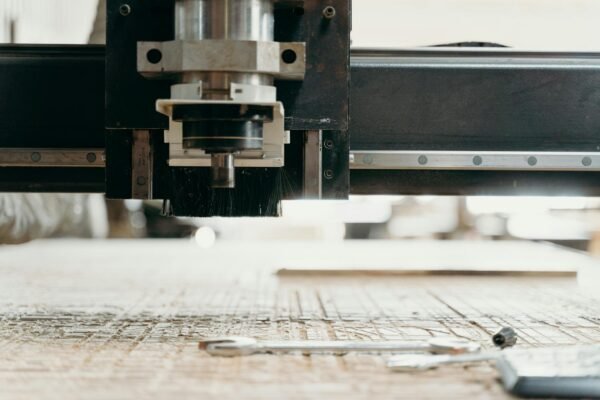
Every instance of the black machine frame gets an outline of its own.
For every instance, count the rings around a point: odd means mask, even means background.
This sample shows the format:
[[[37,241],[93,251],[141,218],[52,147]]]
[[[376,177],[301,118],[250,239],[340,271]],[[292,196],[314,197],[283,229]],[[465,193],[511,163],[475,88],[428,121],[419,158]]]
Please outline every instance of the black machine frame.
[[[306,40],[310,59],[305,83],[279,82],[279,91],[286,108],[286,127],[292,131],[292,143],[286,147],[286,198],[302,197],[304,131],[323,130],[322,167],[322,198],[345,198],[349,194],[530,195],[600,195],[599,174],[591,160],[574,169],[519,167],[503,169],[425,167],[365,169],[354,169],[350,161],[353,151],[522,152],[596,155],[600,150],[600,53],[530,53],[499,49],[349,50],[350,10],[348,0],[334,2],[343,17],[334,25],[322,27],[320,1],[306,1],[302,14],[292,6],[279,9],[278,37],[282,40]],[[257,194],[265,186],[282,185],[281,178],[257,169],[239,171],[248,182],[234,213],[207,208],[205,200],[212,196],[205,187],[203,172],[191,169],[174,171],[165,165],[166,150],[161,138],[166,120],[154,112],[154,101],[165,94],[166,82],[144,80],[135,70],[135,42],[143,40],[168,40],[171,31],[168,2],[155,0],[131,1],[133,13],[126,18],[118,13],[117,1],[108,1],[108,44],[104,46],[0,46],[0,88],[4,95],[0,107],[0,191],[51,192],[103,192],[114,198],[132,198],[133,130],[146,132],[152,156],[152,198],[175,200],[176,213],[194,215],[276,215],[269,193]],[[82,163],[42,163],[38,158],[41,150],[70,155],[81,153]],[[187,193],[174,194],[175,189],[191,185],[196,193],[190,201]],[[106,163],[91,162],[102,151],[106,154]],[[156,8],[166,7],[162,15]]]
[[[282,81],[276,82],[278,98],[285,106],[285,129],[291,131],[291,143],[286,146],[286,164],[283,170],[259,168],[239,168],[236,173],[242,186],[233,191],[215,191],[209,186],[209,170],[196,168],[172,168],[167,165],[167,147],[162,141],[162,130],[168,128],[168,119],[155,111],[155,100],[169,97],[171,81],[151,80],[142,77],[137,70],[137,43],[143,41],[166,41],[174,39],[174,0],[133,0],[128,2],[131,12],[125,15],[121,12],[122,0],[107,0],[106,90],[107,162],[107,196],[115,198],[131,198],[135,190],[131,174],[123,174],[135,160],[130,159],[136,144],[132,140],[131,131],[140,130],[148,131],[153,152],[152,191],[148,198],[169,199],[174,214],[181,215],[269,216],[278,214],[278,199],[300,197],[303,192],[304,131],[321,130],[335,146],[326,151],[326,165],[332,166],[327,170],[336,172],[323,179],[322,197],[327,198],[345,198],[348,194],[349,173],[339,162],[349,157],[348,137],[349,97],[350,0],[332,0],[327,4],[335,9],[335,19],[323,18],[324,7],[322,0],[280,1],[275,4],[275,41],[306,42],[306,74],[302,82]]]

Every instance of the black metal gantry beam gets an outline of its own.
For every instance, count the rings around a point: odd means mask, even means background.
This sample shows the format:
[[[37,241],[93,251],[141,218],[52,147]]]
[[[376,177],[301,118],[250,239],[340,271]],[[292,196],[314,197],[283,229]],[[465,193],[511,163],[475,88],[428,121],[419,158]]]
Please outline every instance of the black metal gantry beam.
[[[356,150],[457,150],[500,151],[599,151],[600,144],[600,53],[529,53],[506,50],[449,50],[435,49],[392,51],[357,50],[352,53],[351,102],[351,149]]]
[[[520,53],[507,50],[468,50],[427,49],[412,51],[352,51],[350,145],[352,150],[410,150],[557,151],[599,152],[600,145],[600,53]],[[104,48],[88,46],[8,46],[0,46],[0,148],[95,148],[104,146]],[[594,172],[551,172],[392,170],[351,170],[351,192],[358,194],[547,194],[600,196],[599,174]],[[104,174],[102,168],[0,168],[0,191],[105,191]],[[338,163],[339,168],[346,168],[346,163]]]
[[[515,52],[508,49],[420,49],[403,51],[357,50],[352,53],[351,74],[351,121],[350,130],[351,150],[460,151],[600,152],[600,53],[584,53]],[[361,194],[517,195],[575,195],[600,196],[600,176],[598,172],[413,170],[352,170],[351,175],[351,193]]]
[[[105,139],[104,118],[104,46],[66,46],[0,45],[0,148],[4,151],[12,148],[37,149],[103,148]],[[103,192],[105,188],[103,168],[0,167],[0,191],[45,192]]]

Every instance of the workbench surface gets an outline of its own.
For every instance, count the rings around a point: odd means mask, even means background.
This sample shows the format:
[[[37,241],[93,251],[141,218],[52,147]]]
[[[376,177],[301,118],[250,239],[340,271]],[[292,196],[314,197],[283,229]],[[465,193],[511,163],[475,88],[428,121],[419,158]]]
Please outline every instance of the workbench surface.
[[[513,326],[520,334],[520,346],[544,346],[580,343],[600,343],[600,297],[594,297],[593,279],[579,276],[581,282],[591,284],[591,294],[579,286],[574,276],[491,276],[445,275],[439,276],[326,274],[274,274],[277,269],[319,253],[335,251],[333,257],[342,261],[352,253],[321,244],[250,243],[220,244],[206,251],[187,241],[46,241],[15,247],[0,247],[0,399],[211,399],[283,399],[310,398],[347,399],[429,398],[496,399],[509,398],[497,381],[497,373],[491,365],[452,366],[417,374],[394,374],[386,371],[382,355],[263,355],[230,359],[210,357],[197,348],[200,336],[235,335],[283,339],[394,339],[421,340],[437,335],[455,335],[475,340],[490,348],[490,335],[502,326]],[[401,244],[371,244],[344,244],[362,252],[379,251],[386,245],[392,254]],[[572,262],[592,269],[594,263],[579,255],[569,252]],[[430,244],[431,253],[443,247]]]

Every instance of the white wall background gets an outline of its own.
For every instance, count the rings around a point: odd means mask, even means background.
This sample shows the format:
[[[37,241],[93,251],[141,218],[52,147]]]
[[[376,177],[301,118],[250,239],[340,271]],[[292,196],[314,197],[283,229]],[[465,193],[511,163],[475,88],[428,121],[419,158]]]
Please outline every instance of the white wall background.
[[[465,41],[489,41],[524,49],[555,50],[600,50],[600,0],[354,0],[353,8],[353,46],[358,47],[380,46],[399,47],[418,46]]]
[[[21,43],[58,43],[69,44],[86,43],[91,29],[96,10],[97,0],[0,0],[0,42],[9,42],[9,21],[12,19],[16,20],[16,42]]]
[[[525,49],[582,50],[600,50],[600,0],[353,0],[353,44],[357,47],[377,46],[390,47],[409,47],[463,41],[490,41]],[[0,0],[0,42],[8,42],[8,19],[17,18],[17,41],[23,43],[86,43],[92,25],[97,0]]]

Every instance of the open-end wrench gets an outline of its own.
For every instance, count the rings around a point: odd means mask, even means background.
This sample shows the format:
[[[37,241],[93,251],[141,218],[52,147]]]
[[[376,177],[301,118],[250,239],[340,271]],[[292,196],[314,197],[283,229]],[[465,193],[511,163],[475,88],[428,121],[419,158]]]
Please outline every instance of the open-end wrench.
[[[401,355],[392,357],[387,360],[387,367],[391,370],[397,372],[407,372],[422,371],[436,368],[442,365],[471,363],[471,362],[494,361],[501,357],[501,351],[489,351],[473,354],[460,354],[456,355],[446,354],[415,354]]]
[[[379,352],[406,353],[427,352],[437,354],[459,354],[476,352],[480,350],[480,344],[460,338],[433,338],[424,342],[390,341],[269,341],[259,341],[255,339],[246,337],[205,338],[199,342],[199,348],[214,356],[234,357],[265,353],[286,353],[290,352],[315,353],[327,353],[344,354],[350,352],[364,352],[375,353]]]

